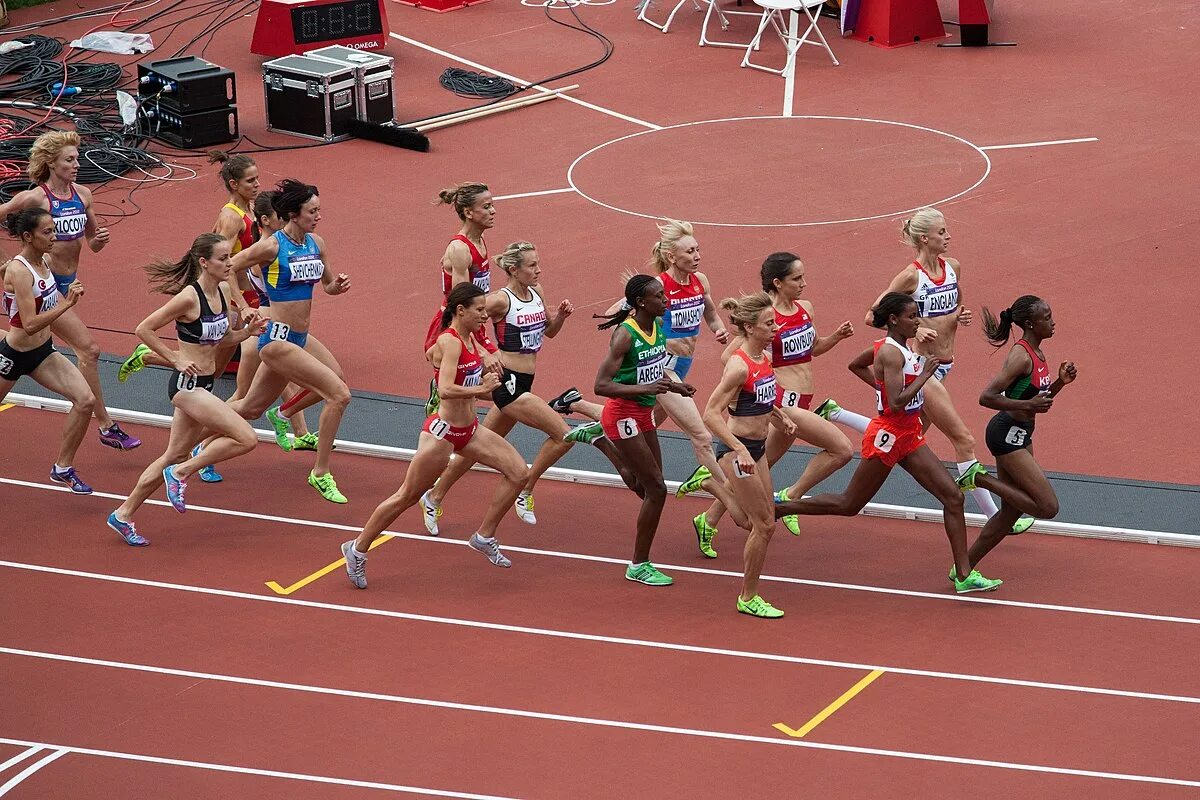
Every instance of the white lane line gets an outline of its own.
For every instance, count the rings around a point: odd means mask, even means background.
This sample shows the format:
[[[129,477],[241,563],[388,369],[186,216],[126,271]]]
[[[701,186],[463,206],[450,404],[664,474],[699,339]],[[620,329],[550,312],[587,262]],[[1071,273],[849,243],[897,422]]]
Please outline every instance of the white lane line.
[[[525,80],[505,73],[419,41],[391,32],[389,36],[409,45],[420,48],[445,58],[512,81],[523,86],[530,83]],[[653,130],[659,130],[661,126],[597,105],[582,100],[567,94],[561,94],[561,99],[622,120]],[[539,89],[548,90],[547,86],[535,85]]]
[[[0,773],[1,773],[41,751],[45,748],[36,747],[31,747],[0,764]]]
[[[7,795],[11,790],[28,778],[49,764],[67,754],[68,751],[64,749],[56,749],[27,767],[1,786],[0,787],[0,797]]]
[[[574,193],[575,189],[570,186],[565,188],[528,192],[492,197],[496,201],[532,197],[542,196],[565,193]]]
[[[1145,783],[1200,787],[1199,781],[1028,764],[825,743],[789,738],[782,738],[552,713],[336,688],[170,668],[0,647],[0,653],[111,668],[315,694],[371,700],[402,704],[601,727],[688,736],[737,742],[786,746],[934,762]]]
[[[939,679],[1147,700],[1200,704],[1200,697],[1146,692],[939,671],[822,659],[612,636],[430,615],[299,599],[274,595],[259,594],[79,571],[59,568],[0,561],[0,566],[45,573],[85,578],[117,583],[285,605],[484,630],[644,648],[659,650],[842,669],[863,672],[878,670],[917,677]]]
[[[856,591],[931,600],[992,605],[1041,611],[1059,612],[1177,624],[1200,625],[1200,618],[1196,618],[1000,599],[976,595],[960,595],[797,578],[788,576],[762,575],[761,580],[765,581],[840,590]],[[189,504],[188,509],[192,511],[307,527],[360,533],[363,528],[336,523]],[[504,551],[548,557],[617,565],[628,565],[627,559],[515,546],[505,544]],[[432,537],[425,534],[385,531],[388,536],[427,544],[465,546],[467,541],[448,537]],[[658,564],[660,568],[671,571],[741,579],[742,572],[684,565]],[[57,492],[71,493],[68,487],[0,477],[0,484],[4,484]],[[125,501],[125,495],[94,491],[90,497]],[[166,507],[170,505],[167,501],[151,499],[146,503]]]
[[[1092,142],[1099,141],[1098,137],[1086,137],[1081,138],[1058,140],[985,146],[980,146],[980,149],[985,151],[1011,149],[1027,148]]]
[[[317,783],[376,789],[404,793],[429,795],[467,800],[514,800],[505,797],[408,786],[262,769],[207,762],[177,759],[57,744],[39,743],[0,737],[0,743],[20,746],[29,745],[40,748],[54,748],[61,754],[67,753],[150,763],[203,769],[207,770],[295,780]]]

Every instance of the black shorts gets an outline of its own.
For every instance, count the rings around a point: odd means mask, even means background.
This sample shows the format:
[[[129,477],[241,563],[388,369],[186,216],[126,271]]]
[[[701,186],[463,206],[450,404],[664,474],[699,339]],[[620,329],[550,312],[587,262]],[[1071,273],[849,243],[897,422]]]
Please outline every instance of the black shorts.
[[[753,439],[735,436],[747,449],[753,461],[757,463],[762,458],[765,453],[766,439]],[[715,456],[719,461],[725,454],[733,452],[723,441],[717,440],[714,450]]]
[[[0,379],[15,381],[22,376],[32,373],[55,351],[51,339],[47,338],[45,342],[32,350],[24,351],[17,351],[9,345],[6,340],[0,340]]]
[[[999,412],[988,422],[985,433],[985,440],[988,450],[995,456],[1007,455],[1022,449],[1031,450],[1034,427],[1034,423],[1015,419],[1006,412]]]
[[[502,409],[523,395],[531,392],[534,379],[534,375],[504,369],[501,384],[492,392],[492,399],[496,407]]]
[[[172,399],[180,391],[188,392],[198,390],[202,390],[211,392],[214,386],[214,375],[198,376],[192,376],[173,370],[170,374],[168,386],[168,399]]]

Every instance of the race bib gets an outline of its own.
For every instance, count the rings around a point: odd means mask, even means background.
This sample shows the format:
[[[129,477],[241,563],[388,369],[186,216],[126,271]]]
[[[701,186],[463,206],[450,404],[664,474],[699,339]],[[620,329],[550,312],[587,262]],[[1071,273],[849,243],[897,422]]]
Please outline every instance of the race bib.
[[[666,355],[661,355],[646,364],[639,365],[637,369],[636,382],[643,385],[654,383],[663,377]]]
[[[928,291],[924,299],[924,316],[931,317],[946,315],[957,310],[959,303],[959,294],[957,284]]]
[[[202,321],[202,331],[200,339],[204,342],[215,342],[221,340],[226,334],[228,330],[228,320],[223,318],[215,321]]]
[[[490,292],[490,271],[486,271],[472,273],[472,283],[485,292]]]
[[[776,381],[773,375],[761,379],[754,384],[755,396],[755,403],[759,405],[773,405],[775,401],[777,389]],[[791,394],[796,395],[797,393],[791,391]]]
[[[464,373],[460,385],[464,387],[476,387],[481,385],[482,381],[483,370],[482,366],[478,366],[472,371]]]
[[[790,359],[803,357],[809,354],[815,341],[815,330],[811,324],[806,324],[801,327],[789,329],[782,334],[780,340],[782,356],[786,359]]]
[[[624,418],[617,420],[616,424],[618,432],[619,438],[624,439],[628,439],[636,437],[640,432],[636,419],[632,418]]]
[[[78,238],[84,234],[87,221],[86,213],[76,213],[68,215],[54,218],[55,233],[58,240],[68,240]]]
[[[733,465],[733,470],[736,477],[742,479],[754,477],[754,473],[744,471],[735,458]]]
[[[185,373],[179,373],[176,380],[176,388],[178,391],[191,392],[196,388],[196,376]]]
[[[295,255],[289,261],[292,283],[314,283],[320,280],[324,272],[324,265],[319,255]]]
[[[435,439],[443,440],[450,429],[450,425],[439,417],[435,417],[427,424],[427,432],[431,434]]]
[[[268,339],[272,341],[286,341],[290,333],[290,326],[284,323],[272,321],[269,325],[268,330]]]
[[[673,305],[669,311],[672,330],[687,330],[699,327],[703,318],[704,305],[702,298],[697,298],[698,302],[690,300],[688,305]]]
[[[1019,426],[1011,426],[1004,440],[1007,444],[1022,448],[1025,444],[1027,436],[1027,431],[1023,428]]]
[[[5,377],[9,376],[15,364],[12,360],[0,354],[0,376]]]
[[[874,440],[873,445],[876,450],[885,453],[889,453],[895,442],[895,436],[889,431],[881,428],[877,433]]]
[[[535,330],[521,332],[521,350],[539,351],[543,343],[544,330],[540,328]]]

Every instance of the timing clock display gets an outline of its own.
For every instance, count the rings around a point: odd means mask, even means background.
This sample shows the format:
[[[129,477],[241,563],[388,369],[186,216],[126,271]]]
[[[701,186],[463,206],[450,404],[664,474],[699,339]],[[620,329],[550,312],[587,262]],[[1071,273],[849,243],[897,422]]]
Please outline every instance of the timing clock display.
[[[377,0],[349,0],[351,1],[324,5],[317,5],[291,9],[294,39],[297,44],[305,44],[380,34],[382,29]]]

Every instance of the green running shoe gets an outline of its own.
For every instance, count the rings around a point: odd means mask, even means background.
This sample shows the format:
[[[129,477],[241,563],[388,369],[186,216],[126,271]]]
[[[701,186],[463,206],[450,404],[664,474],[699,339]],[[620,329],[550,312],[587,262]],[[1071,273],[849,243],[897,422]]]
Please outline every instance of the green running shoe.
[[[436,379],[431,379],[428,399],[425,405],[425,410],[426,416],[431,416],[437,412],[440,406],[440,394],[438,390]]]
[[[951,574],[953,578],[956,592],[960,594],[975,592],[986,592],[996,590],[1003,582],[1002,580],[985,578],[978,570],[972,570],[966,579],[959,581],[953,571]]]
[[[1012,535],[1017,535],[1022,534],[1028,531],[1036,521],[1036,519],[1029,516],[1023,515],[1012,525]]]
[[[800,536],[800,527],[798,519],[798,515],[788,515],[781,518],[781,520],[787,529],[793,536]],[[786,502],[790,501],[786,489],[782,489],[775,493],[774,498],[776,503]]]
[[[976,479],[978,476],[988,474],[986,469],[977,460],[957,479],[956,483],[963,492],[973,491],[977,488]]]
[[[119,367],[117,376],[119,382],[124,383],[130,375],[143,369],[145,365],[143,357],[152,352],[151,348],[144,344],[140,344],[135,347],[133,352]]]
[[[843,409],[831,398],[824,401],[813,413],[829,421],[830,417]]]
[[[344,504],[348,502],[347,498],[339,491],[331,472],[321,476],[317,476],[311,471],[307,482],[316,489],[321,494],[323,498],[331,502],[339,504]]]
[[[661,572],[649,561],[638,564],[630,564],[627,568],[625,576],[627,580],[641,583],[652,586],[664,586],[673,584],[673,579]]]
[[[288,434],[290,430],[290,423],[288,419],[280,415],[280,407],[277,406],[266,411],[266,416],[274,430],[275,439],[279,447],[286,452],[290,452],[293,448],[292,442]]]
[[[737,612],[761,618],[770,619],[774,619],[781,618],[785,612],[774,607],[757,594],[748,601],[743,601],[739,595],[737,602]]]
[[[702,465],[697,467],[689,478],[682,483],[676,491],[676,497],[681,498],[691,493],[701,490],[703,481],[712,477],[711,471],[706,467]]]
[[[712,545],[718,530],[708,524],[704,512],[693,518],[693,525],[697,538],[699,550],[705,557],[715,559],[718,555]]]
[[[587,444],[592,444],[597,440],[604,437],[603,426],[598,422],[591,422],[574,428],[564,437],[564,441]]]
[[[302,436],[296,436],[292,444],[292,449],[299,451],[301,450],[314,451],[318,450],[319,432],[310,432]]]

